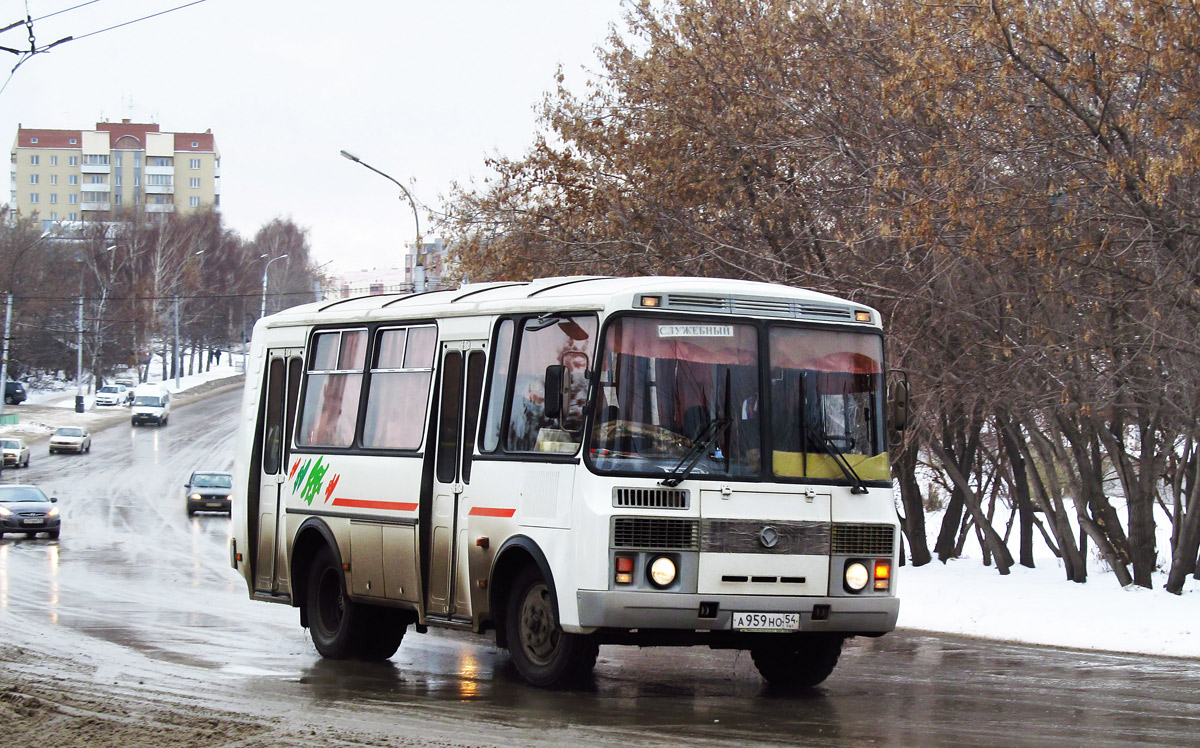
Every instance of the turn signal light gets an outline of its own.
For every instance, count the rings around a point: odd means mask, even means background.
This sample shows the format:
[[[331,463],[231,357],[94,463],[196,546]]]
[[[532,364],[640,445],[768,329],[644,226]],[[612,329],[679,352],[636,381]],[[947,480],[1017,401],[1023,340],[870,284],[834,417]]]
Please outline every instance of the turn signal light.
[[[890,562],[885,560],[876,560],[874,567],[874,589],[879,590],[886,590],[889,588],[890,576]]]
[[[615,563],[616,568],[615,581],[618,584],[631,584],[633,581],[634,558],[627,556],[615,556]]]

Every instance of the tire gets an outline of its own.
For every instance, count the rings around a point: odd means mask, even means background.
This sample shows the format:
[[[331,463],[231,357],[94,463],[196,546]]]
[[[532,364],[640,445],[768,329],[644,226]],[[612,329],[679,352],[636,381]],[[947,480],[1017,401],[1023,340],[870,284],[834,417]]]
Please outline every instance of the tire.
[[[58,539],[60,536],[60,529],[55,529],[57,530],[49,531],[47,534],[50,539]]]
[[[361,645],[370,634],[372,616],[367,608],[350,600],[346,592],[344,576],[332,550],[326,545],[314,558],[307,581],[307,596],[305,602],[310,635],[317,651],[324,657],[334,659],[348,659],[358,657]]]
[[[392,657],[400,646],[408,626],[409,618],[405,613],[399,610],[379,606],[359,605],[361,612],[366,613],[366,635],[359,640],[356,657],[363,660],[374,661],[386,660]]]
[[[49,452],[50,455],[54,455],[56,451],[52,448],[51,449],[50,447]]]
[[[15,404],[15,399],[11,396],[7,396],[6,394],[5,399],[5,403],[8,404]]]
[[[553,595],[537,567],[530,565],[523,568],[514,580],[505,613],[508,645],[513,665],[523,680],[534,686],[548,688],[579,685],[586,680],[594,668],[599,648],[594,636],[565,633],[559,624]]]
[[[190,506],[189,505],[186,509],[187,516],[190,518],[194,516],[195,514],[195,510]]]
[[[784,641],[767,643],[750,648],[754,663],[760,674],[773,688],[790,691],[811,689],[826,680],[836,666],[842,649],[844,638],[841,634],[814,634],[774,635],[784,637]]]
[[[91,443],[89,442],[87,446],[83,451],[87,453],[90,453]]]

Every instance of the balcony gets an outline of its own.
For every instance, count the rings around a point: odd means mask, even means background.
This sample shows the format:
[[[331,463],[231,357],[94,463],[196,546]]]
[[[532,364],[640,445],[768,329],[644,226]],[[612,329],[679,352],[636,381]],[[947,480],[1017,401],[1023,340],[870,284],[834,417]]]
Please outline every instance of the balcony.
[[[107,183],[88,183],[86,182],[78,186],[82,191],[93,192],[111,192],[112,186]]]
[[[83,211],[111,211],[111,202],[106,201],[104,202],[82,202],[80,205]]]
[[[173,213],[175,208],[175,204],[145,204],[143,207],[146,213]]]
[[[175,191],[173,185],[147,185],[143,188],[146,194],[168,194],[173,195]]]
[[[111,165],[107,164],[82,164],[80,167],[82,173],[89,174],[111,174]]]
[[[176,172],[173,166],[158,166],[146,165],[143,172],[147,175],[166,175],[171,176]]]

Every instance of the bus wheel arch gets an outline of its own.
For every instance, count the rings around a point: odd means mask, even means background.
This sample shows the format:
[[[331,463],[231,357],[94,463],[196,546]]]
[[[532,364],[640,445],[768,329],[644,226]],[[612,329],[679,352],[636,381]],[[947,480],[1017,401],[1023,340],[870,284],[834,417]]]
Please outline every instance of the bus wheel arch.
[[[506,611],[511,594],[512,585],[524,567],[531,565],[536,566],[547,583],[557,612],[557,596],[553,579],[547,559],[536,542],[524,535],[517,535],[507,540],[497,552],[489,577],[489,610],[491,619],[496,631],[497,647],[508,647],[507,615]]]
[[[314,559],[322,546],[329,546],[337,563],[341,562],[340,552],[333,533],[323,521],[315,518],[308,518],[298,530],[292,549],[289,567],[291,571],[291,584],[293,592],[292,605],[300,609],[301,626],[309,628],[307,599],[309,588],[309,579]]]

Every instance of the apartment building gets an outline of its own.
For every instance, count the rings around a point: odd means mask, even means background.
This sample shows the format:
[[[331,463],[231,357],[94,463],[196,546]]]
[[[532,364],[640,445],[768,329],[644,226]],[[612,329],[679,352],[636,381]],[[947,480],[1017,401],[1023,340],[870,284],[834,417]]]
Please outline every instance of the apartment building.
[[[156,123],[134,123],[126,118],[119,123],[99,122],[93,130],[56,130],[19,127],[11,154],[11,206],[22,216],[40,220],[45,227],[66,222],[119,220],[124,215],[182,213],[220,205],[220,155],[211,132],[197,133],[162,132]]]

